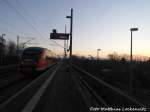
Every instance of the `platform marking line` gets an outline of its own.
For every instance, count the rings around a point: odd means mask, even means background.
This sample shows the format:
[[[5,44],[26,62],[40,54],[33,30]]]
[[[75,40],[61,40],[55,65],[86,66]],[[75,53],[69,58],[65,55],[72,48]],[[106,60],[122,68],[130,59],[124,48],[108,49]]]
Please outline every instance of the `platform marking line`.
[[[27,104],[23,110],[21,111],[24,112],[32,112],[38,102],[45,91],[47,87],[48,87],[50,83],[57,71],[60,67],[62,64],[61,62],[56,68],[51,75],[40,88],[37,92]]]
[[[36,79],[30,83],[22,89],[16,93],[16,94],[12,96],[7,100],[3,103],[1,104],[0,105],[0,109],[4,108],[7,104],[11,102],[12,100],[25,91],[32,85],[35,83],[37,83],[35,82],[44,76],[44,74],[47,74],[52,68],[53,70],[53,67],[51,68],[45,72],[44,71],[43,75],[40,76]]]

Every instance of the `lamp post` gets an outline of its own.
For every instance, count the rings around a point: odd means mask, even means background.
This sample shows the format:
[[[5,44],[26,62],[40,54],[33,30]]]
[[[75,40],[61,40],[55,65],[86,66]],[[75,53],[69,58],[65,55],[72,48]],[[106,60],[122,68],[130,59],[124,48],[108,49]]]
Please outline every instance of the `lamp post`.
[[[73,24],[73,9],[71,7],[71,14],[72,15],[68,16],[65,17],[70,19],[70,46],[69,48],[70,52],[70,59],[72,55],[72,36]]]
[[[132,64],[132,31],[138,31],[138,28],[132,28],[130,29],[131,33],[131,47],[130,60]]]
[[[138,28],[130,28],[131,34],[131,45],[130,58],[130,63],[131,61],[130,66],[130,74],[129,78],[130,76],[129,81],[129,94],[132,95],[133,81],[132,83],[133,78],[132,65],[132,60],[133,62],[132,55],[132,32],[134,31],[138,31]]]
[[[101,49],[97,49],[97,60],[99,60],[99,51],[101,51]]]

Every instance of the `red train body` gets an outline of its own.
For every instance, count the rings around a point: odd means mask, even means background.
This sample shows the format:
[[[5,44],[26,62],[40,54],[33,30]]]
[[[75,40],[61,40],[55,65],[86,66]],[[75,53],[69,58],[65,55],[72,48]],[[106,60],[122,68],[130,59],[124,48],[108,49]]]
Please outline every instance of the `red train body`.
[[[44,48],[38,47],[28,47],[30,48],[26,48],[23,52],[21,56],[20,69],[21,72],[25,74],[29,74],[29,73],[31,74],[44,71],[45,70],[50,66],[55,63],[57,62],[55,57],[53,53],[51,51]]]

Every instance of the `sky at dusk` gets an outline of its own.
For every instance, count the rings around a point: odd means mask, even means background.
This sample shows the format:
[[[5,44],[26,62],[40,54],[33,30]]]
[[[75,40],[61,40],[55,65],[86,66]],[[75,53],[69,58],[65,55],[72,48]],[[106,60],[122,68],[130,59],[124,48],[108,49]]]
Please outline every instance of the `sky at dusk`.
[[[133,32],[133,53],[137,55],[150,56],[150,0],[0,0],[0,34],[5,33],[6,35],[4,38],[7,40],[11,40],[15,41],[18,34],[20,37],[20,42],[24,42],[28,41],[32,37],[36,38],[31,42],[39,44],[28,44],[28,46],[40,46],[45,47],[54,51],[58,53],[63,52],[63,41],[55,41],[61,45],[61,46],[56,45],[53,41],[49,39],[49,35],[52,31],[52,29],[57,29],[57,31],[61,33],[65,32],[65,24],[67,27],[67,32],[69,32],[69,20],[65,17],[70,15],[70,9],[72,8],[74,9],[73,22],[73,54],[83,55],[87,56],[89,55],[96,56],[97,49],[101,48],[100,56],[105,56],[110,53],[115,52],[122,54],[130,54],[130,28],[134,27],[138,27],[139,31]]]

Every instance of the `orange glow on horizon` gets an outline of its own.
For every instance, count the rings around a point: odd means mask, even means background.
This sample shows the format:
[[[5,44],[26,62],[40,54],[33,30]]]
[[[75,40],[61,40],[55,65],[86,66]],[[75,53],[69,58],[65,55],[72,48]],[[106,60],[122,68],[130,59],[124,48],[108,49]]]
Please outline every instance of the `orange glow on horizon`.
[[[74,51],[73,54],[79,56],[87,57],[91,56],[95,58],[97,58],[97,51],[89,50],[85,50],[87,51]],[[146,52],[142,51],[144,52],[134,52],[133,54],[133,58],[136,60],[147,60],[150,56],[150,52]],[[117,53],[117,55],[122,56],[126,55],[129,59],[130,58],[130,54],[128,53],[122,53],[124,52],[121,53],[117,52],[113,51],[115,52],[105,51],[99,51],[99,58],[108,58],[109,53],[110,54]]]

